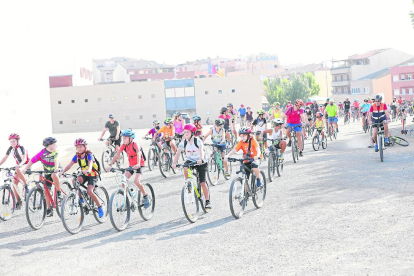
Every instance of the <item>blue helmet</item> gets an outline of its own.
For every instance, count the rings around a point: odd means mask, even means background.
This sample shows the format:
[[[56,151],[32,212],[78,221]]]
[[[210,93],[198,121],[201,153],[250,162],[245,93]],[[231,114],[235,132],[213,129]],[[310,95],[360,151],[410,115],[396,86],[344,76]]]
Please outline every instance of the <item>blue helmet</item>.
[[[135,132],[130,129],[126,129],[128,130],[124,130],[121,135],[121,136],[133,138],[132,139],[136,138],[135,137]]]
[[[306,100],[309,102],[312,100],[309,98]]]
[[[193,120],[196,121],[202,120],[201,119],[201,117],[197,115],[195,115],[194,117],[193,115]]]

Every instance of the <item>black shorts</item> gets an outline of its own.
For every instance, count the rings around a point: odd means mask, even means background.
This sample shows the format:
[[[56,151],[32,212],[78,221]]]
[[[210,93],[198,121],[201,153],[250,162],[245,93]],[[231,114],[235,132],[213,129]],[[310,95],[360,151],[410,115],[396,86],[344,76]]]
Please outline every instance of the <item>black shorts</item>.
[[[121,144],[121,138],[120,136],[118,140],[115,140],[115,137],[109,137],[110,140],[111,138],[110,142],[111,146],[113,144],[116,146],[120,146]]]
[[[163,141],[170,149],[171,147],[171,140],[168,141],[164,140]]]
[[[177,139],[181,140],[184,134],[183,133],[179,134],[176,133],[175,135]]]
[[[225,132],[231,133],[233,131],[230,129],[225,129]]]
[[[241,118],[244,118],[246,116],[244,115],[240,115]]]
[[[131,176],[135,173],[141,174],[142,176],[142,167],[141,167],[137,169],[133,169],[131,166],[127,171],[131,173]]]
[[[87,183],[88,187],[90,184],[91,186],[95,186],[97,182],[97,176],[90,176],[82,175],[80,176],[83,180],[83,184]]]
[[[49,180],[44,182],[46,183],[46,184],[48,188],[51,188],[53,184],[51,183],[53,183],[52,174],[45,174],[45,180]],[[49,181],[51,182],[48,182]]]
[[[250,175],[250,171],[249,170],[251,170],[255,168],[259,168],[259,163],[258,165],[257,161],[253,161],[253,162],[244,163],[244,166],[248,169],[250,169],[248,170],[246,170],[246,175],[249,179]]]
[[[207,166],[208,168],[207,163],[203,163],[203,164],[195,166],[192,166],[197,170],[199,179],[201,183],[204,182],[206,182],[206,178]],[[190,163],[194,162],[192,161],[187,160],[183,165],[184,168],[188,168]]]

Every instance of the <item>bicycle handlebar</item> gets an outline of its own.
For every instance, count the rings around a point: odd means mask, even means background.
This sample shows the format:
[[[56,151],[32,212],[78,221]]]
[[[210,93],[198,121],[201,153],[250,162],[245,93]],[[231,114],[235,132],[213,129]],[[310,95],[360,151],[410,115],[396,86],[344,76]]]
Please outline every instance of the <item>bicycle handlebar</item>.
[[[230,162],[242,162],[246,161],[253,162],[254,160],[254,158],[240,158],[242,159],[234,158],[228,158],[227,160]]]
[[[194,166],[197,166],[205,164],[204,162],[200,164],[197,163],[197,161],[189,163],[185,164],[191,167]],[[177,168],[182,167],[184,167],[184,164],[176,164],[176,166]]]

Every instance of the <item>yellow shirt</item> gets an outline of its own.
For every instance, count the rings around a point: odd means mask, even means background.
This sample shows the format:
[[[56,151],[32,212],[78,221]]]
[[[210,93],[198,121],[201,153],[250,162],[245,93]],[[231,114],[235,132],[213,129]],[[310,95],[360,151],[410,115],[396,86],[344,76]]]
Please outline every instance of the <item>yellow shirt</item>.
[[[316,129],[319,129],[320,130],[324,128],[324,125],[323,120],[319,119],[315,121],[315,125]]]

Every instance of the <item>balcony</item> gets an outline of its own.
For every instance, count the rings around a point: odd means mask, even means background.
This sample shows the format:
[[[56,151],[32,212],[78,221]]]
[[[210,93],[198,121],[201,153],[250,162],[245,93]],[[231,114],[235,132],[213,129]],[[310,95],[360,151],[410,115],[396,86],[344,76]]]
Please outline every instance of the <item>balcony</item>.
[[[342,81],[332,81],[332,87],[348,86],[350,86],[350,81],[348,80],[344,80]]]
[[[332,75],[341,74],[346,74],[350,73],[350,67],[339,67],[335,68],[331,68],[331,73]]]

